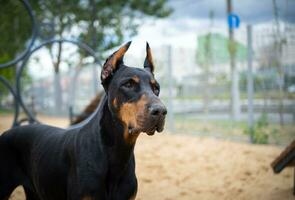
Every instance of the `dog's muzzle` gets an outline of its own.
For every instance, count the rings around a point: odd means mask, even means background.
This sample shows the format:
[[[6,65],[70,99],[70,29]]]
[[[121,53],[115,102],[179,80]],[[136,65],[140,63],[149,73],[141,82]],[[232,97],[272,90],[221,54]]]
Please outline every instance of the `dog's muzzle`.
[[[137,134],[141,132],[145,132],[149,135],[154,135],[155,131],[160,132],[162,132],[164,128],[165,122],[165,117],[167,113],[167,110],[165,106],[161,102],[157,103],[153,103],[146,107],[146,111],[143,113],[146,113],[137,117],[137,126],[135,127],[131,125],[133,124],[129,124],[128,130],[129,134]]]
[[[155,131],[160,132],[162,132],[164,128],[165,121],[165,117],[167,113],[167,110],[165,106],[161,103],[157,103],[149,106],[148,111],[148,115],[145,128],[147,130],[143,131],[145,132],[149,135],[153,135]]]

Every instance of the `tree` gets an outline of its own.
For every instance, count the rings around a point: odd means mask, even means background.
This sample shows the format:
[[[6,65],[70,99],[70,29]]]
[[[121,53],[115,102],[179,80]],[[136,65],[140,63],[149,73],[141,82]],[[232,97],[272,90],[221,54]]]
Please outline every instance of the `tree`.
[[[213,62],[212,47],[212,35],[211,30],[213,25],[214,13],[213,11],[210,11],[209,15],[210,19],[210,28],[209,33],[205,36],[205,40],[203,44],[197,43],[199,44],[198,49],[198,50],[203,47],[204,51],[197,51],[197,63],[201,66],[204,80],[202,80],[203,84],[203,88],[207,88],[204,90],[203,97],[203,110],[207,115],[209,111],[209,105],[210,99],[209,95],[210,93],[210,89],[209,78],[211,73],[210,70],[214,61]]]
[[[53,36],[60,38],[71,33],[76,32],[75,38],[76,37],[90,45],[95,51],[102,52],[112,48],[122,43],[125,37],[129,37],[136,34],[137,27],[138,27],[144,16],[165,17],[169,15],[171,11],[169,8],[166,8],[166,0],[149,1],[147,0],[118,0],[114,1],[110,0],[75,0],[57,1],[40,1],[37,10],[38,21],[44,24],[51,22],[53,29],[48,31],[44,31],[45,35]],[[57,111],[61,110],[62,100],[62,95],[60,83],[59,71],[62,54],[62,43],[59,42],[56,56],[54,56],[52,44],[48,46],[54,68],[54,80],[55,106]],[[86,56],[80,51],[80,59]]]
[[[2,0],[0,8],[0,20],[1,24],[0,29],[1,36],[0,45],[0,63],[2,64],[12,60],[18,55],[22,53],[25,49],[30,38],[32,25],[29,16],[20,1],[16,1]],[[16,71],[16,67],[9,67],[5,68],[0,68],[0,75],[8,80],[12,85],[15,83]],[[1,83],[0,85],[0,101],[8,92]],[[28,79],[28,74],[24,70],[24,76]]]
[[[202,35],[198,36],[197,56],[196,57],[197,64],[201,67],[202,71],[202,82],[204,85],[203,87],[207,89],[204,92],[206,98],[206,92],[209,98],[211,86],[213,81],[209,82],[210,79],[215,81],[218,85],[214,85],[214,87],[218,87],[222,84],[226,84],[226,76],[225,72],[220,74],[220,72],[216,74],[211,66],[215,65],[219,65],[229,63],[230,59],[230,54],[227,48],[227,44],[229,43],[229,38],[218,33],[211,32],[206,34],[207,35]],[[237,62],[245,62],[247,58],[247,50],[246,46],[238,42],[233,43],[236,47],[236,56],[235,58]],[[210,103],[210,99],[204,98],[204,108],[206,108],[206,103]]]
[[[122,43],[125,38],[135,35],[138,27],[146,16],[159,18],[168,16],[172,10],[166,6],[167,0],[62,0],[56,0],[50,1],[40,0],[31,2],[40,28],[40,36],[39,40],[43,39],[69,37],[75,37],[88,44],[97,52],[102,52],[112,48]],[[63,43],[59,43],[56,52],[54,45],[48,45],[47,48],[51,57],[54,73],[55,107],[59,111],[62,104],[61,87],[59,73],[60,75],[60,67],[62,56]],[[1,4],[1,8],[9,10],[14,10],[16,7],[14,1],[5,0],[5,8]],[[11,16],[2,16],[1,22],[5,21],[7,26],[11,25],[10,21],[14,18],[12,13]],[[9,57],[9,59],[14,57],[20,52],[16,47]],[[9,40],[5,38],[5,41],[1,40],[1,45],[9,46]],[[27,39],[25,36],[26,40],[21,38],[20,46],[25,46]],[[11,33],[0,30],[8,39]],[[80,60],[86,56],[84,52],[79,52]],[[10,39],[15,40],[19,37],[15,35]],[[19,29],[16,33],[23,33]],[[3,56],[0,53],[0,61]],[[4,47],[4,53],[7,54]],[[3,27],[1,23],[1,28]]]
[[[32,25],[31,24],[30,19],[26,11],[20,1],[13,1],[5,0],[1,1],[0,12],[0,20],[1,24],[0,29],[1,34],[0,51],[0,64],[4,63],[14,58],[16,54],[20,54],[26,47],[26,43],[30,38]]]
[[[274,47],[275,56],[274,57],[274,62],[277,67],[279,79],[279,107],[280,125],[283,126],[284,124],[284,116],[283,112],[284,108],[284,81],[285,77],[283,64],[281,59],[283,52],[283,46],[286,42],[286,40],[284,39],[279,20],[277,4],[276,5],[276,0],[272,0],[273,7],[273,11],[275,20],[274,21],[273,31]]]

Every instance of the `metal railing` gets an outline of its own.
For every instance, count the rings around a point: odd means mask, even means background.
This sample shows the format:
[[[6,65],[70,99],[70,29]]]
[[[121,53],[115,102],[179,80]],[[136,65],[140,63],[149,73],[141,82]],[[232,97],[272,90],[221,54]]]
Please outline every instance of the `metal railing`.
[[[16,70],[15,83],[13,85],[4,77],[0,75],[0,84],[4,84],[5,89],[6,87],[13,97],[14,101],[14,118],[12,123],[12,127],[18,126],[25,122],[32,123],[39,123],[38,119],[35,116],[28,108],[25,104],[22,97],[21,92],[21,78],[23,74],[24,69],[27,65],[29,59],[32,55],[35,52],[47,45],[57,43],[69,43],[75,45],[86,52],[91,56],[94,57],[94,62],[101,66],[100,60],[98,58],[94,50],[86,44],[80,41],[72,39],[62,38],[55,38],[46,40],[42,40],[38,45],[36,42],[38,37],[42,37],[38,31],[39,29],[34,12],[28,0],[19,0],[22,4],[24,8],[29,16],[32,25],[31,38],[26,48],[23,52],[13,59],[5,63],[0,63],[0,68],[10,68],[18,66]],[[20,118],[20,112],[21,108],[23,110],[26,117],[24,118]]]

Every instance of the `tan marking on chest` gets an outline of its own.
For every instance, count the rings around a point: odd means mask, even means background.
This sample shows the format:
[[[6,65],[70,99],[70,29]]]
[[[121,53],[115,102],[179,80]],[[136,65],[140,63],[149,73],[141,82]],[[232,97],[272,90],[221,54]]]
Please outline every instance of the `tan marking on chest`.
[[[138,190],[136,190],[133,195],[128,199],[131,200],[135,200],[136,199],[137,191]]]
[[[135,144],[136,141],[139,135],[139,133],[134,133],[130,134],[128,131],[128,127],[127,126],[125,127],[124,125],[124,139],[126,143],[132,145],[130,144]]]
[[[94,198],[90,196],[86,196],[81,199],[83,200],[94,200]]]

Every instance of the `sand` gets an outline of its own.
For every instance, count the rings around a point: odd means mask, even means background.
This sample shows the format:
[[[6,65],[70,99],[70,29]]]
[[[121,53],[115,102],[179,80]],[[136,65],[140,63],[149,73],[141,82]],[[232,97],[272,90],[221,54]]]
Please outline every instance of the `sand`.
[[[135,150],[136,158],[136,171],[139,183],[137,198],[139,200],[191,199],[210,200],[220,199],[229,200],[287,200],[295,199],[292,194],[293,180],[293,169],[285,169],[282,173],[275,175],[272,171],[270,164],[275,157],[282,151],[282,148],[265,145],[253,145],[206,138],[195,137],[178,134],[159,133],[153,136],[147,136],[143,134],[138,139]],[[17,188],[10,199],[15,200],[25,199],[21,188]],[[1,132],[5,125],[2,122]]]
[[[263,200],[280,200],[295,199],[292,195],[292,189],[293,175],[291,169],[287,169],[278,175],[274,175],[270,166],[271,161],[280,153],[281,149],[276,147],[256,145],[242,144],[205,138],[199,138],[190,136],[161,134],[151,137],[141,137],[138,142],[136,149],[137,163],[137,174],[139,178],[139,189],[137,199],[199,199],[203,200],[210,199],[224,199],[228,200],[232,199]]]

